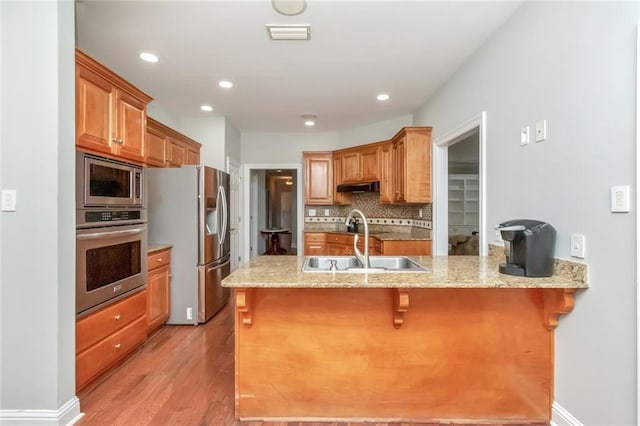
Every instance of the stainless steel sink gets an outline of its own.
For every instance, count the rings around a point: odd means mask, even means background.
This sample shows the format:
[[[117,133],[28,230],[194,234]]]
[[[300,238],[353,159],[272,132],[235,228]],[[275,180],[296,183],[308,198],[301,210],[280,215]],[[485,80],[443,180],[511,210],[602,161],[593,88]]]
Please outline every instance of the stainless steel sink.
[[[370,268],[363,268],[361,264],[355,256],[306,256],[302,270],[304,272],[327,272],[370,273],[397,272],[423,272],[428,270],[411,259],[404,256],[370,256]]]

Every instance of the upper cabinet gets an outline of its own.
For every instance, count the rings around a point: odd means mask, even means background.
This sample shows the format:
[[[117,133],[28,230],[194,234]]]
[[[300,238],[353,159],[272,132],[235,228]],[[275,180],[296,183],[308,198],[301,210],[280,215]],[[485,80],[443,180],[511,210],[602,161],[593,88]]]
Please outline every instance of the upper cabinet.
[[[348,183],[374,181],[379,179],[379,144],[376,143],[343,150],[337,151],[341,158],[342,174],[342,183]]]
[[[391,150],[392,178],[393,203],[428,203],[432,201],[431,162],[431,127],[405,127],[398,132],[392,140]]]
[[[153,99],[82,52],[76,49],[76,146],[84,150],[137,163],[143,163],[145,155],[146,112],[146,105]]]
[[[147,141],[145,151],[145,161],[147,165],[159,167],[178,167],[184,165],[196,165],[200,164],[200,151],[201,145],[197,142],[157,121],[148,116],[147,120],[146,135]]]
[[[394,172],[392,150],[393,152],[393,145],[391,141],[381,143],[379,152],[380,168],[380,197],[379,199],[380,203],[393,203],[394,201],[393,170]]]
[[[333,152],[333,174],[334,178],[333,185],[333,204],[338,205],[348,205],[352,204],[352,193],[338,192],[337,190],[337,186],[344,183],[342,175],[343,171],[342,166],[342,155],[337,152]]]
[[[305,204],[312,205],[330,205],[334,203],[333,196],[334,191],[333,176],[333,156],[332,152],[303,152],[305,180]]]

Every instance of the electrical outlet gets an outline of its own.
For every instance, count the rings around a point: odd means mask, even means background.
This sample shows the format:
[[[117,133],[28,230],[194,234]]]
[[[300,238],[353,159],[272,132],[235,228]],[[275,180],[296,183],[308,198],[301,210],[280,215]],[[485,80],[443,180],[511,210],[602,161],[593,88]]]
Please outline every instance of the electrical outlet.
[[[316,216],[316,210],[314,209],[309,209],[309,216]]]
[[[579,258],[585,258],[585,236],[581,234],[572,234],[571,237],[571,251],[570,249],[571,256]]]
[[[541,142],[546,140],[547,138],[547,133],[546,120],[541,120],[537,122],[536,123],[535,128],[536,134],[535,136],[536,142]]]
[[[330,210],[328,209],[324,209],[324,214],[325,216],[329,216],[330,212]]]
[[[520,140],[520,145],[523,146],[528,145],[530,141],[530,128],[531,127],[527,126],[521,129]]]
[[[419,209],[419,218],[422,218],[423,216],[423,210],[421,209]]]
[[[501,237],[501,232],[498,230],[494,230],[494,238],[496,242],[501,242],[503,241]]]
[[[188,320],[192,320],[193,318],[193,309],[192,307],[188,307],[186,310],[186,319]]]

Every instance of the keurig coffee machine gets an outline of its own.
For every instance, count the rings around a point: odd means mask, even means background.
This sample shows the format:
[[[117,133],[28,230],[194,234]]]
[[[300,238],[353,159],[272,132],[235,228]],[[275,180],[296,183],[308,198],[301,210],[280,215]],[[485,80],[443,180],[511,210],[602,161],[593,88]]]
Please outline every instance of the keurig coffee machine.
[[[547,277],[553,275],[555,241],[556,231],[551,225],[545,222],[534,220],[518,219],[501,223],[496,229],[500,231],[504,242],[506,262],[499,265],[499,272],[509,275],[532,277]]]

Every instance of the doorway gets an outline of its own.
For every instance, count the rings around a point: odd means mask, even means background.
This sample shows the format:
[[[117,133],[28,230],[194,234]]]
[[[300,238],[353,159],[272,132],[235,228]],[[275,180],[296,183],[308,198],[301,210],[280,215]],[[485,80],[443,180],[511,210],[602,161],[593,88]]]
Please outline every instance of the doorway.
[[[471,241],[470,253],[451,253],[455,254],[475,254],[486,257],[488,248],[486,221],[486,180],[485,175],[486,113],[484,111],[434,141],[434,170],[435,192],[433,210],[434,234],[434,256],[445,256],[450,254],[450,235],[461,235],[460,240],[465,239],[464,245]],[[466,240],[467,234],[474,237]],[[477,243],[477,250],[472,249]],[[466,251],[463,246],[460,251]]]
[[[287,231],[278,232],[278,239],[288,254],[298,254],[302,245],[303,210],[302,205],[302,164],[245,164],[243,176],[247,177],[244,181],[244,217],[249,219],[244,222],[243,251],[243,259],[248,260],[256,256],[262,255],[270,246],[271,231],[286,229]]]

